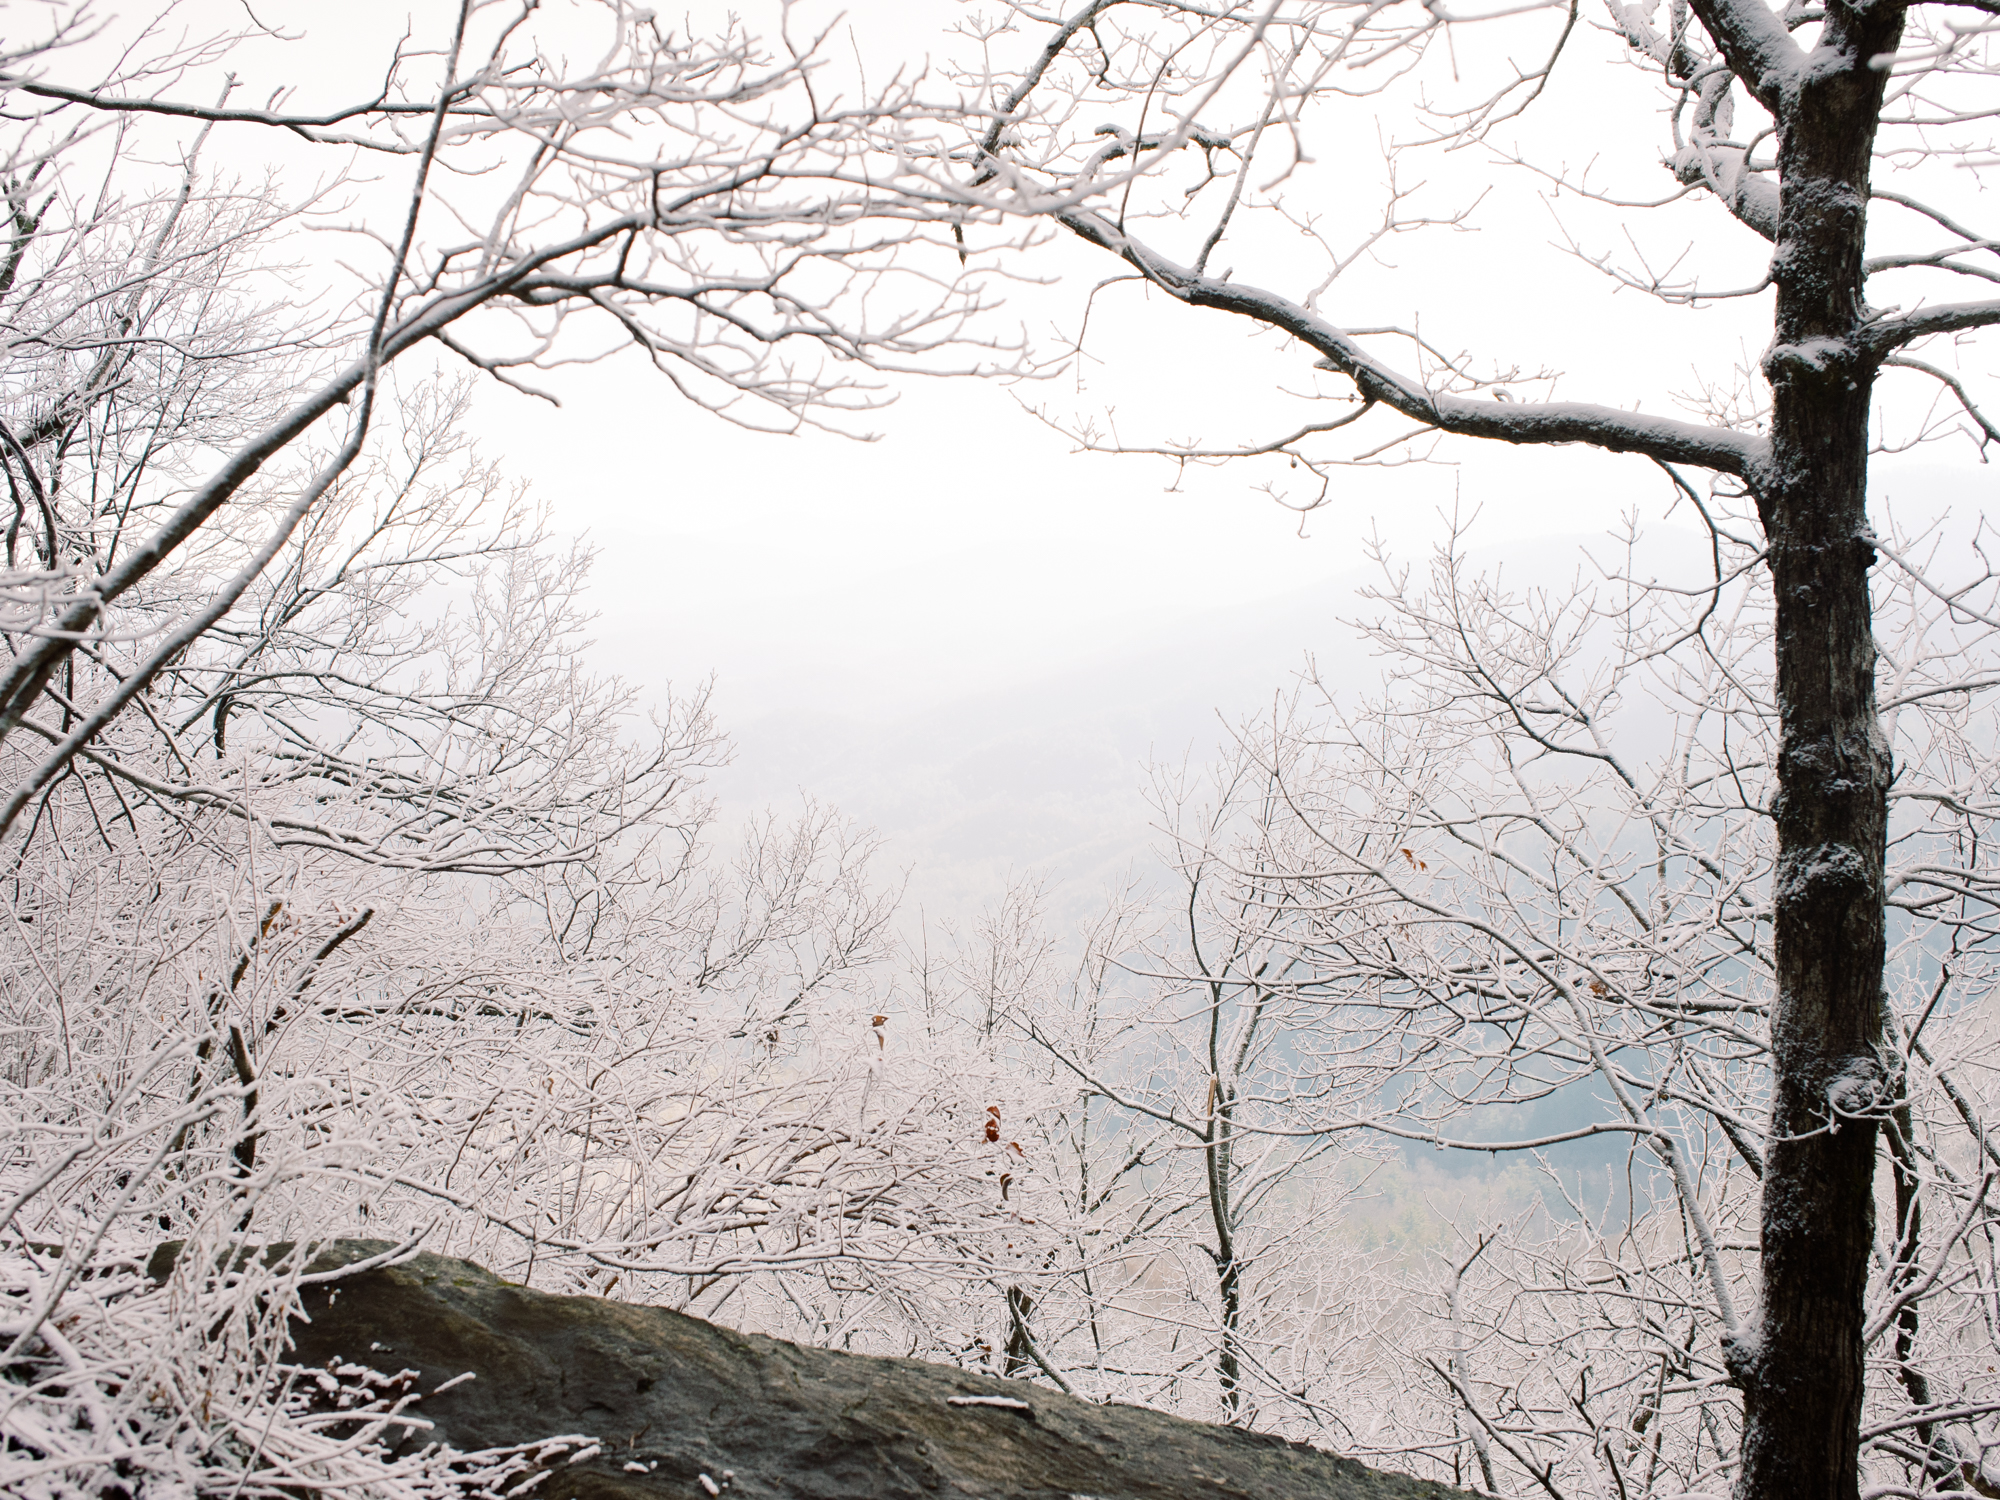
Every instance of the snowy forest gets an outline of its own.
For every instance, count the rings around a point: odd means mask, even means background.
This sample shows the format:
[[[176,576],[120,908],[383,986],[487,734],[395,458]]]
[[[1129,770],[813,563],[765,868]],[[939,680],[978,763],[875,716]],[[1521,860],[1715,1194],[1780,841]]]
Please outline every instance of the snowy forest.
[[[316,1246],[357,1237],[469,1259],[528,1287],[659,1306],[807,1344],[936,1361],[1282,1436],[1484,1495],[1606,1500],[2000,1494],[2000,734],[2000,590],[1989,507],[1883,501],[1869,468],[1921,449],[1986,497],[1995,300],[1995,0],[911,0],[650,12],[615,0],[429,0],[337,36],[314,6],[11,0],[0,6],[0,521],[0,901],[0,1492],[33,1500],[305,1496],[427,1500],[504,1494],[519,1454],[394,1447],[402,1406],[365,1390],[330,1405],[284,1345]],[[1370,544],[1367,587],[1330,600],[1368,683],[1305,665],[1199,755],[1120,767],[1150,801],[1131,877],[1079,893],[1025,869],[967,911],[914,910],[896,842],[813,793],[779,810],[725,808],[715,789],[733,744],[697,661],[659,640],[651,681],[602,664],[593,552],[536,475],[481,440],[478,412],[547,404],[600,368],[729,452],[734,506],[803,434],[860,438],[908,390],[994,390],[1082,464],[1306,518],[1395,497],[1477,449],[1536,475],[1591,449],[1616,481],[1591,550],[1525,581],[1480,564],[1468,504],[1421,554]],[[1489,178],[1544,201],[1564,280],[1515,278],[1475,232]],[[1569,320],[1594,321],[1627,390],[1556,371],[1542,345]],[[1181,339],[1250,363],[1192,370],[1179,404],[1098,395],[1172,364]],[[1477,328],[1398,258],[1421,243],[1486,291]],[[966,464],[1005,470],[1008,446],[966,432]]]

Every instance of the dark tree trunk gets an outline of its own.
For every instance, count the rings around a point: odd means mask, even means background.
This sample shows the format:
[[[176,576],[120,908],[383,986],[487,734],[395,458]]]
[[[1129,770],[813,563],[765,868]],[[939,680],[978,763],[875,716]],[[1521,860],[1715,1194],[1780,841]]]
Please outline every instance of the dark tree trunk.
[[[1209,1202],[1216,1243],[1209,1252],[1217,1271],[1221,1321],[1217,1366],[1224,1422],[1235,1425],[1242,1413],[1240,1339],[1242,1267],[1234,1245],[1235,1218],[1232,1203],[1235,1087],[1211,1082],[1211,1117],[1208,1121],[1204,1154]],[[1212,987],[1215,1007],[1211,1012],[1210,1050],[1211,1066],[1215,1066],[1220,998],[1219,987]]]
[[[1009,1312],[1010,1329],[1004,1352],[1003,1373],[1007,1378],[1027,1378],[1035,1367],[1029,1343],[1028,1321],[1034,1308],[1034,1298],[1023,1288],[1016,1285],[1006,1288],[1005,1295]]]
[[[1233,1425],[1242,1418],[1242,1383],[1240,1358],[1241,1284],[1241,1264],[1234,1258],[1233,1249],[1226,1255],[1217,1257],[1222,1316],[1221,1342],[1218,1354],[1218,1371],[1225,1422]]]
[[[1775,816],[1780,847],[1773,891],[1776,981],[1771,1132],[1763,1180],[1761,1317],[1728,1356],[1746,1397],[1740,1500],[1849,1500],[1857,1495],[1864,1292],[1874,1225],[1875,1112],[1888,1090],[1881,1064],[1886,800],[1891,761],[1876,709],[1865,490],[1872,366],[1861,353],[1863,252],[1871,152],[1887,73],[1868,64],[1898,44],[1901,10],[1857,11],[1832,3],[1811,69],[1780,103],[1780,220],[1773,270],[1778,289],[1775,336],[1764,365],[1773,393],[1771,465],[1755,482],[1775,591],[1777,688],[1782,731]]]

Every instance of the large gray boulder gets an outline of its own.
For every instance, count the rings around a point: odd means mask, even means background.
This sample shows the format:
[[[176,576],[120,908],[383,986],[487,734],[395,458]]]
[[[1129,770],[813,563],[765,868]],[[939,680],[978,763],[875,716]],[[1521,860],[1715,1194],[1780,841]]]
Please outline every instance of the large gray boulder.
[[[296,1363],[328,1369],[364,1364],[388,1376],[411,1370],[422,1396],[410,1410],[435,1424],[408,1443],[443,1441],[465,1451],[516,1444],[559,1433],[589,1433],[603,1446],[597,1457],[558,1466],[534,1491],[537,1500],[778,1500],[944,1500],[950,1497],[1021,1497],[1030,1500],[1459,1500],[1464,1492],[1396,1475],[1277,1437],[1177,1419],[1136,1407],[1092,1404],[1039,1386],[907,1359],[856,1356],[737,1333],[671,1311],[586,1297],[548,1295],[509,1283],[468,1262],[424,1254],[388,1268],[372,1269],[304,1292],[308,1320],[293,1324]],[[344,1240],[327,1248],[312,1269],[327,1270],[382,1254],[387,1243]]]

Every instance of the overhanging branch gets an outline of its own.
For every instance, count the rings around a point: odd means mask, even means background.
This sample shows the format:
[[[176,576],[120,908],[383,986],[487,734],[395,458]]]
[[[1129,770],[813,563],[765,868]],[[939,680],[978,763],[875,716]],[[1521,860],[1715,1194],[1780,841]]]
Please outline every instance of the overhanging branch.
[[[1233,312],[1290,334],[1323,355],[1325,366],[1352,379],[1364,400],[1381,403],[1439,432],[1526,445],[1581,443],[1615,452],[1641,453],[1661,462],[1688,464],[1755,482],[1768,448],[1763,439],[1738,431],[1584,403],[1479,401],[1437,392],[1374,357],[1349,334],[1303,306],[1261,288],[1204,275],[1166,259],[1099,216],[1082,209],[1064,209],[1053,216],[1076,235],[1119,256],[1159,288],[1188,305]]]

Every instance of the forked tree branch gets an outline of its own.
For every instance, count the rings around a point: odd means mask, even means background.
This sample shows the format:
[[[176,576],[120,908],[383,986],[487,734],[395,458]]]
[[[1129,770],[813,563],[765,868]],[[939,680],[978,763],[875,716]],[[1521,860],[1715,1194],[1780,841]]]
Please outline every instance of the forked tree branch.
[[[1755,98],[1775,115],[1779,111],[1784,93],[1808,62],[1807,54],[1794,39],[1779,16],[1758,0],[1690,0],[1691,8],[1722,51],[1731,68]]]
[[[1746,433],[1585,403],[1479,401],[1437,392],[1374,357],[1348,333],[1281,295],[1256,287],[1195,272],[1167,259],[1088,209],[1059,209],[1053,217],[1080,237],[1119,256],[1160,289],[1189,306],[1212,308],[1245,316],[1293,336],[1323,355],[1326,367],[1350,378],[1366,401],[1379,402],[1439,432],[1524,445],[1582,443],[1615,452],[1640,453],[1665,463],[1683,463],[1738,477],[1756,486],[1768,449],[1764,440]]]
[[[416,145],[332,132],[329,127],[352,120],[376,116],[428,116],[436,109],[433,103],[393,102],[382,96],[367,103],[317,115],[294,115],[275,111],[231,109],[174,102],[166,100],[123,97],[0,73],[0,91],[11,90],[111,114],[139,114],[198,120],[213,123],[245,123],[286,130],[315,143],[348,145],[396,154],[414,154],[421,148]],[[460,113],[464,107],[455,105],[453,113]]]
[[[1976,302],[1941,304],[1894,317],[1880,319],[1868,325],[1860,337],[1868,356],[1879,359],[1914,342],[1939,334],[1967,331],[2000,324],[2000,299]]]

